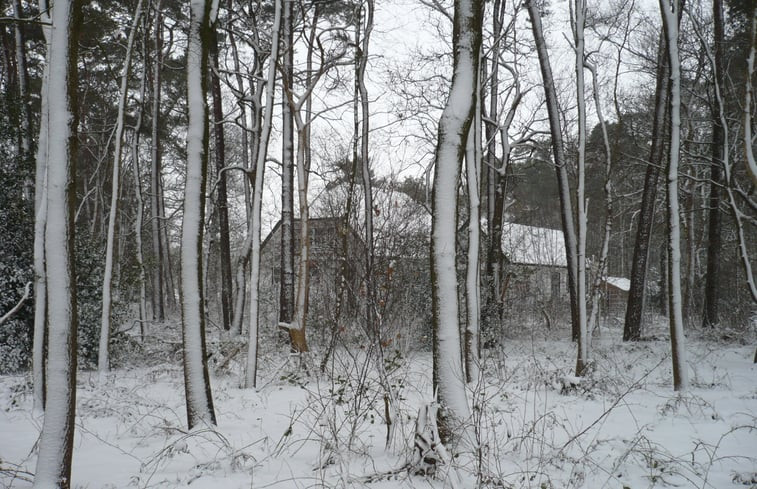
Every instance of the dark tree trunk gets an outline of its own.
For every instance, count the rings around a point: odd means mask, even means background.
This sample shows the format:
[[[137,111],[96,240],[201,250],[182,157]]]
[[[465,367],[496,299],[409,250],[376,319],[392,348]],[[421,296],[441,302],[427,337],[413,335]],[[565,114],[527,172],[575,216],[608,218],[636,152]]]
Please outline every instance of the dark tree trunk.
[[[223,112],[220,82],[218,74],[220,69],[218,59],[218,38],[217,33],[214,29],[214,37],[212,45],[212,62],[215,68],[212,72],[212,89],[215,149],[217,176],[216,201],[216,207],[219,229],[219,247],[221,267],[220,273],[221,287],[221,302],[222,324],[225,331],[230,330],[232,319],[232,280],[227,191],[227,183],[226,174],[223,170],[226,164],[225,157],[225,146],[223,120]]]
[[[498,89],[498,71],[499,37],[502,27],[500,14],[503,10],[501,0],[495,0],[493,8],[493,36],[496,40],[492,50],[490,81],[488,122],[485,127],[486,139],[488,143],[486,151],[486,189],[487,245],[484,282],[485,292],[484,320],[482,324],[482,334],[485,343],[490,342],[496,337],[500,336],[495,329],[501,324],[503,311],[502,302],[499,292],[500,286],[501,270],[503,265],[502,242],[502,218],[504,210],[504,176],[498,171],[496,157],[496,140],[499,98]]]
[[[578,341],[580,334],[580,329],[578,309],[578,271],[577,240],[574,222],[568,174],[568,163],[564,153],[558,100],[542,27],[539,9],[534,0],[529,0],[527,6],[537,50],[547,104],[554,161],[555,165],[559,194],[562,224],[565,246],[568,271],[568,282],[571,310],[572,336],[573,341]]]
[[[280,268],[279,323],[290,324],[293,320],[295,296],[294,285],[294,220],[293,205],[294,181],[293,116],[285,94],[282,99],[282,138],[283,142],[282,153],[282,208]],[[285,0],[282,12],[283,42],[282,60],[283,66],[282,82],[291,87],[293,75],[293,32],[292,3]]]
[[[151,171],[150,182],[150,201],[153,262],[152,269],[153,273],[152,288],[152,311],[153,319],[161,322],[165,320],[164,296],[163,247],[163,242],[161,230],[161,209],[160,200],[162,195],[161,184],[161,165],[160,122],[162,33],[162,16],[158,6],[155,7],[154,20],[153,58],[152,81]]]
[[[667,111],[668,99],[668,88],[669,68],[666,53],[666,43],[661,35],[658,50],[655,108],[652,131],[652,141],[646,173],[633,256],[631,267],[631,281],[626,312],[623,337],[623,341],[637,341],[641,338],[642,328],[642,318],[645,301],[645,290],[647,266],[652,225],[654,220],[655,206],[660,169],[663,163],[664,153],[665,120]]]
[[[721,197],[720,187],[722,183],[722,165],[724,160],[725,142],[724,128],[721,123],[719,113],[718,103],[714,102],[712,109],[713,132],[712,139],[712,154],[710,178],[707,266],[703,320],[703,327],[715,327],[719,322],[718,308],[720,280],[721,227],[722,217],[719,208]],[[716,82],[720,88],[722,98],[725,88],[725,77],[723,63],[724,59],[724,29],[722,0],[713,0],[714,42],[715,74]]]

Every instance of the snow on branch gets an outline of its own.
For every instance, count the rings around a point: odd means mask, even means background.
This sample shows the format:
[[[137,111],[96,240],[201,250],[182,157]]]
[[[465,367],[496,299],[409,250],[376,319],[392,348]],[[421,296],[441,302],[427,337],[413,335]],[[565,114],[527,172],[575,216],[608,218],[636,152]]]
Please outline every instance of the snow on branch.
[[[31,289],[32,281],[26,283],[23,296],[21,298],[18,302],[13,308],[0,318],[0,326],[9,319],[22,307],[24,303],[29,297]]]

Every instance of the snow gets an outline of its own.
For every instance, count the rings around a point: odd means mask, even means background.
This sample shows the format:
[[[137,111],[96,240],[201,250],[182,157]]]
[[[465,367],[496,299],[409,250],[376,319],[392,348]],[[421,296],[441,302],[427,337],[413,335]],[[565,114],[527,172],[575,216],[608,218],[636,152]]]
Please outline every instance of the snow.
[[[548,265],[565,267],[567,265],[563,232],[560,230],[530,226],[512,223],[504,223],[502,233],[502,250],[512,263],[530,265]]]
[[[212,403],[208,398],[210,391],[205,378],[203,359],[205,353],[203,299],[201,271],[202,247],[202,225],[204,217],[204,195],[208,125],[207,118],[208,113],[202,81],[204,58],[201,46],[201,27],[205,21],[205,1],[193,0],[191,4],[190,32],[187,50],[187,90],[189,123],[187,129],[187,164],[183,211],[181,249],[181,306],[184,325],[184,349],[186,384],[186,401],[191,410],[188,414],[191,424],[206,422],[212,424],[214,415]]]
[[[605,281],[609,284],[623,291],[629,292],[630,288],[630,279],[622,277],[607,277]]]
[[[58,487],[67,475],[67,465],[71,454],[70,443],[74,428],[69,411],[75,402],[75,393],[72,389],[76,363],[75,354],[71,347],[75,343],[76,307],[72,287],[74,276],[69,262],[73,257],[71,233],[72,215],[70,179],[74,171],[74,155],[70,144],[74,118],[69,106],[71,102],[68,88],[72,62],[69,41],[69,36],[75,14],[71,5],[64,2],[54,8],[51,19],[55,28],[51,30],[47,97],[48,107],[47,147],[44,151],[47,155],[47,212],[44,249],[46,259],[48,336],[46,375],[46,409],[40,439],[40,449],[36,467],[37,473],[36,488],[43,489]]]
[[[757,395],[752,346],[698,339],[688,342],[692,387],[684,396],[672,392],[668,342],[620,343],[621,330],[615,328],[593,344],[596,372],[579,380],[572,378],[574,345],[566,338],[561,340],[510,340],[502,351],[486,350],[483,360],[484,382],[473,397],[482,408],[479,412],[491,473],[514,488],[673,488],[705,488],[751,487],[732,480],[751,480],[757,472]],[[294,363],[263,349],[258,391],[237,388],[243,365],[234,363],[232,373],[213,378],[219,427],[186,432],[182,373],[179,364],[161,363],[113,372],[113,386],[98,386],[96,372],[80,373],[72,487],[111,488],[257,488],[336,487],[407,488],[419,487],[442,488],[443,482],[400,473],[395,478],[362,485],[362,477],[401,467],[412,455],[412,436],[418,409],[431,398],[431,360],[429,352],[407,353],[400,367],[388,372],[400,398],[398,439],[391,451],[384,448],[383,402],[376,374],[361,377],[360,368],[365,357],[338,352],[336,361],[320,379],[301,377]],[[32,396],[23,376],[0,376],[0,487],[29,488],[31,484],[13,476],[12,470],[34,472],[39,423],[32,413]],[[462,454],[458,470],[466,488],[475,488],[471,459]],[[354,428],[351,451],[345,449]],[[355,409],[361,391],[363,407]]]

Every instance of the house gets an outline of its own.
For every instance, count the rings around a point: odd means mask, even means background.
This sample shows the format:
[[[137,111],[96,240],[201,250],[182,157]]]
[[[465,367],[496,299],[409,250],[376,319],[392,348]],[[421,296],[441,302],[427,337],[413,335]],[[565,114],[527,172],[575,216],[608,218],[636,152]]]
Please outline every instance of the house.
[[[502,251],[506,259],[505,276],[503,285],[505,301],[515,307],[526,306],[540,308],[552,306],[567,300],[567,262],[564,243],[563,232],[559,230],[525,225],[507,222],[502,227]]]
[[[553,317],[565,313],[568,318],[569,292],[567,286],[567,261],[562,230],[544,228],[506,222],[503,227],[502,250],[507,260],[505,269],[504,300],[513,312],[521,311],[533,315],[534,310],[541,310],[543,314],[549,314]],[[601,282],[602,300],[600,304],[602,315],[615,317],[624,315],[631,280],[620,277],[608,277]],[[591,293],[592,277],[587,278],[587,294]]]
[[[622,277],[611,277],[609,276],[600,281],[600,286],[602,294],[602,307],[604,314],[608,314],[616,317],[624,315],[628,299],[628,295],[630,290],[630,280]]]
[[[383,324],[400,323],[406,326],[425,321],[430,314],[430,297],[428,293],[428,239],[431,219],[425,207],[405,194],[390,188],[373,188],[374,265],[373,270],[376,297]],[[345,184],[323,189],[310,204],[310,217],[308,221],[310,289],[308,313],[308,324],[330,324],[335,316],[335,296],[341,285],[341,268],[346,258],[348,280],[345,286],[341,312],[342,317],[356,317],[366,292],[365,277],[365,231],[362,186],[354,186],[351,202],[352,210],[348,223],[344,218],[349,189]],[[268,284],[261,292],[261,311],[266,321],[277,323],[279,292],[281,221],[278,221],[261,244],[261,283]],[[298,260],[300,227],[300,219],[294,219],[295,260]]]

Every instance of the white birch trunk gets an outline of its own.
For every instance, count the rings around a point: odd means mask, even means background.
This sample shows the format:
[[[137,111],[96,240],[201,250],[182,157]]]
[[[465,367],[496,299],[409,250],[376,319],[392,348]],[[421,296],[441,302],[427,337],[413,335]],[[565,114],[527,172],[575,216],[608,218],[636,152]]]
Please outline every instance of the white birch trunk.
[[[271,52],[267,77],[266,92],[266,104],[263,123],[260,133],[260,138],[255,165],[253,169],[255,173],[252,200],[252,214],[250,224],[249,234],[252,238],[250,272],[250,317],[247,362],[243,384],[244,388],[256,388],[257,356],[259,321],[260,261],[261,229],[261,214],[264,172],[272,124],[276,70],[281,23],[281,13],[283,0],[275,0],[275,9],[271,37]]]
[[[190,7],[190,20],[187,53],[187,91],[189,120],[187,131],[187,161],[181,252],[181,303],[183,330],[184,360],[184,370],[188,424],[190,429],[201,424],[216,424],[212,400],[206,358],[205,331],[205,318],[203,304],[202,275],[202,251],[205,196],[204,191],[206,175],[208,138],[208,109],[206,100],[208,48],[204,40],[208,38],[210,2],[205,0],[192,0]]]
[[[300,226],[300,244],[294,314],[292,322],[289,326],[290,334],[293,338],[292,345],[295,350],[300,353],[307,351],[307,346],[305,340],[305,333],[308,295],[309,291],[309,206],[307,198],[308,184],[308,170],[305,166],[305,147],[308,142],[304,139],[305,131],[304,126],[297,113],[298,129],[298,140],[296,160],[299,208],[300,214],[299,218]]]
[[[678,24],[679,0],[659,0],[665,34],[667,38],[670,69],[670,137],[669,158],[667,166],[668,227],[669,237],[668,245],[669,297],[669,317],[673,366],[674,390],[683,391],[688,389],[688,375],[685,350],[685,339],[683,327],[681,276],[680,225],[678,187],[678,172],[680,153],[680,144],[681,70],[678,43]]]
[[[362,118],[361,131],[361,157],[364,198],[364,211],[366,240],[365,245],[367,296],[367,314],[368,328],[378,342],[378,346],[381,347],[381,339],[375,311],[376,305],[376,295],[374,275],[374,244],[373,199],[370,164],[369,148],[370,118],[368,93],[365,81],[365,74],[368,58],[368,49],[373,26],[373,3],[369,0],[369,5],[367,7],[368,11],[360,58],[358,73],[358,81],[361,104],[361,114]]]
[[[124,65],[121,76],[115,133],[115,142],[111,194],[111,205],[109,214],[102,296],[102,306],[101,325],[98,354],[98,370],[101,382],[109,370],[109,344],[112,314],[112,289],[113,277],[115,233],[118,214],[118,206],[120,187],[120,171],[123,135],[124,131],[124,116],[127,94],[131,59],[134,41],[140,20],[142,7],[142,0],[138,0],[127,42]]]
[[[597,72],[594,66],[584,63],[592,74],[593,92],[597,116],[601,128],[605,152],[605,181],[604,185],[605,199],[605,225],[599,261],[592,289],[591,300],[591,312],[588,318],[587,333],[593,332],[598,320],[602,280],[607,277],[607,260],[612,228],[612,211],[613,207],[611,175],[612,163],[612,155],[606,123],[603,115],[599,93],[599,85]]]
[[[71,462],[73,443],[76,388],[76,345],[77,323],[75,267],[74,262],[74,193],[76,150],[76,71],[77,41],[71,35],[77,28],[80,5],[77,1],[56,3],[52,13],[52,26],[49,39],[49,74],[47,92],[47,112],[49,123],[47,134],[41,133],[40,146],[47,145],[48,164],[47,181],[47,216],[45,234],[46,274],[49,324],[45,389],[46,393],[45,416],[40,438],[34,485],[34,489],[69,489],[71,485]]]
[[[589,340],[587,332],[586,285],[586,234],[587,230],[585,192],[585,170],[586,122],[585,85],[584,72],[584,32],[586,5],[584,0],[575,0],[574,7],[573,30],[575,46],[575,63],[577,90],[578,127],[578,150],[577,173],[576,205],[577,237],[577,305],[579,333],[576,372],[577,377],[583,375],[589,363]]]
[[[482,3],[478,0],[456,0],[453,34],[454,55],[452,83],[449,96],[439,122],[432,204],[431,264],[434,332],[433,345],[433,378],[438,400],[441,406],[440,419],[440,429],[443,441],[456,441],[456,432],[470,415],[466,396],[458,313],[457,279],[455,263],[456,245],[457,191],[460,169],[465,150],[466,142],[474,112],[477,85],[478,55],[481,43]]]

